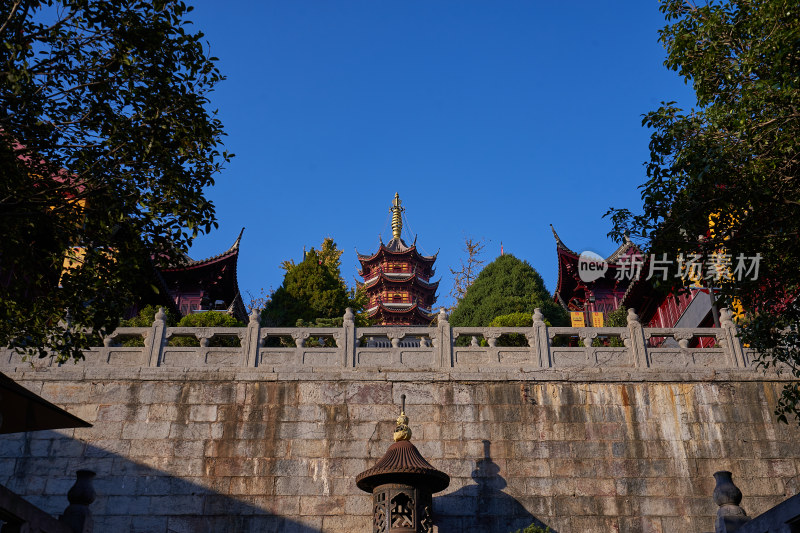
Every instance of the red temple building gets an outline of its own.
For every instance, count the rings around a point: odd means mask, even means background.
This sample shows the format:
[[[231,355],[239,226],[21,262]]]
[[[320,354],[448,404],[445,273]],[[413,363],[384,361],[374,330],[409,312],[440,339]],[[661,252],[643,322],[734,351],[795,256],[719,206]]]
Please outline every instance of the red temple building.
[[[222,253],[206,259],[195,260],[186,255],[180,263],[173,266],[160,269],[159,273],[165,285],[174,308],[183,316],[199,311],[214,310],[226,311],[242,321],[247,323],[247,313],[239,291],[237,276],[237,266],[240,242],[244,228],[230,248]]]
[[[558,280],[554,299],[569,312],[579,311],[586,313],[601,312],[605,315],[620,307],[635,309],[642,323],[650,327],[710,327],[714,325],[712,313],[711,297],[707,289],[691,288],[688,293],[663,295],[656,290],[647,279],[649,264],[642,256],[642,251],[628,239],[613,253],[603,260],[608,266],[607,270],[594,281],[582,281],[579,270],[580,254],[565,246],[551,225],[556,242],[558,262]],[[642,265],[641,276],[620,276],[621,269],[630,269],[631,259],[638,255]],[[591,324],[590,316],[586,316],[586,323]]]
[[[401,239],[403,206],[396,192],[391,210],[393,239],[385,245],[381,240],[379,249],[372,255],[357,255],[362,267],[359,273],[364,279],[363,285],[369,298],[368,309],[368,317],[375,325],[429,325],[433,318],[432,307],[436,300],[437,282],[429,281],[435,272],[433,266],[437,256],[421,256],[416,247],[416,237],[411,247]]]

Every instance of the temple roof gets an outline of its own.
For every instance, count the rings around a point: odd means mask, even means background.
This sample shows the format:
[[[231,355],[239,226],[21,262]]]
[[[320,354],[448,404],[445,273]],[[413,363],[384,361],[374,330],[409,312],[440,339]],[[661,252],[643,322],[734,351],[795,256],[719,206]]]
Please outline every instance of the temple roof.
[[[448,475],[436,469],[424,458],[413,444],[407,440],[401,440],[391,445],[383,457],[371,468],[359,474],[356,478],[356,484],[362,490],[370,493],[378,486],[389,483],[399,483],[425,487],[430,489],[432,493],[440,492],[449,486],[450,479]]]
[[[624,241],[612,254],[604,259],[605,262],[610,264],[614,263],[627,252],[632,249],[639,251],[638,247],[626,236],[624,236]],[[565,245],[556,232],[552,224],[550,226],[556,241],[558,252],[566,252],[567,256],[572,255],[576,260],[580,255],[579,253],[574,251]]]
[[[609,283],[613,284],[613,291],[623,291],[628,288],[629,280],[614,280],[616,270],[620,268],[619,259],[625,256],[639,252],[638,247],[626,236],[623,243],[610,255],[603,260],[609,265],[605,275],[592,282],[585,283],[579,279],[578,268],[580,253],[574,251],[565,245],[551,224],[551,229],[556,240],[558,263],[558,276],[557,285],[554,295],[554,300],[566,309],[576,290],[593,290],[598,284],[608,286]]]
[[[361,254],[356,251],[359,261],[363,264],[371,261],[379,257],[382,252],[394,255],[409,255],[423,262],[431,263],[435,262],[438,252],[431,256],[425,256],[419,253],[415,243],[409,246],[400,238],[394,238],[387,244],[381,243],[377,251],[371,255],[365,255]]]
[[[184,254],[184,260],[180,263],[162,269],[161,273],[171,293],[189,290],[202,290],[212,300],[222,300],[233,315],[243,321],[247,321],[247,313],[239,291],[237,270],[239,249],[244,229],[243,227],[237,238],[228,250],[214,256],[200,260],[195,260]]]
[[[192,259],[188,254],[183,254],[182,261],[179,262],[163,269],[165,271],[180,270],[198,267],[218,262],[220,262],[229,257],[238,256],[239,248],[242,236],[245,228],[242,228],[237,238],[231,247],[226,251],[211,257],[205,259],[197,260]]]

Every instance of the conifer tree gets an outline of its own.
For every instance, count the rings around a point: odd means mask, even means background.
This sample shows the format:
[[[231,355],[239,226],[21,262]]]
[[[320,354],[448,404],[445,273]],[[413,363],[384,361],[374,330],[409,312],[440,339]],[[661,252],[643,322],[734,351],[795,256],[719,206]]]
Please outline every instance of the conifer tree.
[[[567,321],[565,311],[554,302],[541,277],[529,263],[520,260],[509,253],[499,257],[485,267],[470,286],[450,317],[450,323],[454,326],[488,326],[495,317],[516,313],[533,314],[535,308],[540,308],[544,316],[553,325],[565,325]]]

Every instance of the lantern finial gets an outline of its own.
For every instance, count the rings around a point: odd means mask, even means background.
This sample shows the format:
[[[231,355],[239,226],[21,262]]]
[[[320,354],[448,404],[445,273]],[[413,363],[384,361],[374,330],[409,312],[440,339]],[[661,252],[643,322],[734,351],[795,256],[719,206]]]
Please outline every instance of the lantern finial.
[[[411,439],[412,431],[408,425],[409,419],[405,414],[405,401],[406,397],[404,393],[401,397],[401,411],[400,415],[397,419],[397,424],[393,436],[395,443],[406,439],[406,441]]]

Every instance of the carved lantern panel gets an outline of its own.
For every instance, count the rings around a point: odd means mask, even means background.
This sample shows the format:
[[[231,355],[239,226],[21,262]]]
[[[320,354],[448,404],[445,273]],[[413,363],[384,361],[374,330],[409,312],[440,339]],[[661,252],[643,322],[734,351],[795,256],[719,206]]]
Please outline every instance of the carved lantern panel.
[[[432,500],[430,492],[402,484],[384,484],[375,488],[373,494],[373,533],[428,533],[433,531],[431,515]]]

